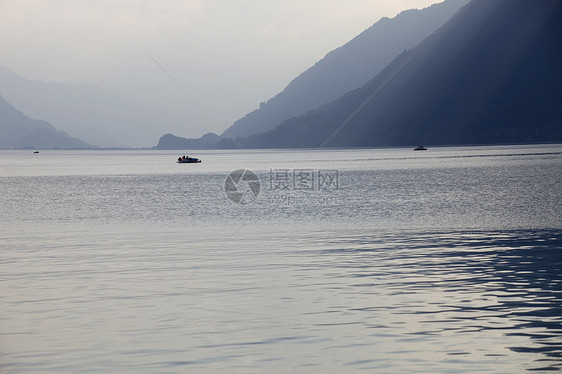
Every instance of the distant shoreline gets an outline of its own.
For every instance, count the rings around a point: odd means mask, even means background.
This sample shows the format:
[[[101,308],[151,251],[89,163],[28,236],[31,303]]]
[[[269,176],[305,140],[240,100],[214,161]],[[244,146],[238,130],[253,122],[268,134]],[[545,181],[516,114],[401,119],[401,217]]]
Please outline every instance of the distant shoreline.
[[[115,151],[119,150],[126,151],[184,151],[188,150],[193,151],[213,151],[238,150],[242,151],[247,150],[331,150],[358,149],[408,149],[417,145],[402,145],[400,146],[385,146],[363,147],[318,147],[314,148],[300,147],[272,148],[209,148],[199,149],[177,148],[171,149],[167,148],[145,147],[103,147],[81,148],[33,148],[29,147],[21,148],[0,148],[0,151]],[[562,145],[562,142],[534,142],[532,143],[499,143],[477,144],[423,144],[429,149],[434,148],[457,147],[478,147],[501,146],[522,146],[545,145]]]

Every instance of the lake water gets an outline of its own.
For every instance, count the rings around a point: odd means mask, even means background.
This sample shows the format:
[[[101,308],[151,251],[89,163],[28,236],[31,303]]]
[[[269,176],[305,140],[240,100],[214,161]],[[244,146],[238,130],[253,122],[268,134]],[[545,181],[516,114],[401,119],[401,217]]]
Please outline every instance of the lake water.
[[[201,164],[176,164],[177,152],[167,151],[0,151],[0,373],[120,372],[143,373],[351,373],[355,372],[508,373],[562,369],[562,145],[525,146],[434,148],[421,152],[403,149],[205,151],[189,154],[203,159]],[[247,168],[245,174],[229,172]]]

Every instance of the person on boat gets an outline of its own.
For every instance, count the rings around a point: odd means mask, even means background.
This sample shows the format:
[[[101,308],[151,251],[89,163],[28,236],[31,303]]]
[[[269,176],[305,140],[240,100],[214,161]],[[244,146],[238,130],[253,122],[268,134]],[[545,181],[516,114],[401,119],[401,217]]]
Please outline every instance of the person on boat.
[[[178,161],[181,162],[182,158],[180,157],[182,156],[178,157]]]

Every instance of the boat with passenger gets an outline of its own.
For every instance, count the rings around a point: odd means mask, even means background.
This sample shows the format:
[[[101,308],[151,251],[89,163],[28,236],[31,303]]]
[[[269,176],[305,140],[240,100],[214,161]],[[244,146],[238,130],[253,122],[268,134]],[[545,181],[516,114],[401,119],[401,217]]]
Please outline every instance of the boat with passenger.
[[[178,158],[178,159],[177,163],[201,163],[201,160],[197,158],[186,156],[185,155],[183,156]]]

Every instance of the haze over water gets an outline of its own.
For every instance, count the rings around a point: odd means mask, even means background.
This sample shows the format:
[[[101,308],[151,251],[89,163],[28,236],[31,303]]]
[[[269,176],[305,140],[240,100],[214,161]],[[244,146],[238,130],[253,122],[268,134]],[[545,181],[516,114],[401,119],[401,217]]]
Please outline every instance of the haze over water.
[[[207,373],[320,372],[480,372],[499,373],[562,368],[562,266],[561,245],[562,219],[562,145],[434,148],[424,152],[401,149],[205,151],[197,152],[202,164],[175,164],[178,153],[149,151],[44,151],[35,155],[28,151],[0,151],[0,296],[0,372],[203,372]],[[223,189],[229,172],[245,167],[259,176],[261,190],[245,204],[232,203]]]

